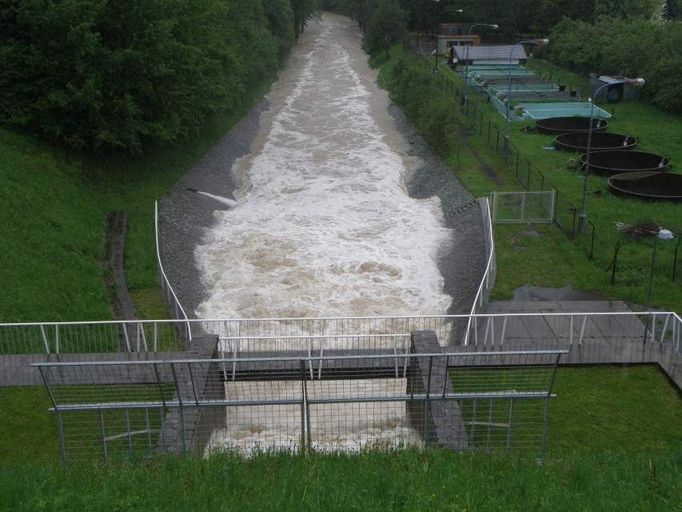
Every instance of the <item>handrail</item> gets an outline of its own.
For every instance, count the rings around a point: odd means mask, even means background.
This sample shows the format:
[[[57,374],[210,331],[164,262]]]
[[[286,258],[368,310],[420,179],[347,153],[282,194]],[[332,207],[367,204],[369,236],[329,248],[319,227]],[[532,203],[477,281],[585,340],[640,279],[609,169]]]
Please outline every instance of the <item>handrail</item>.
[[[81,367],[104,366],[110,367],[115,366],[140,366],[202,364],[232,363],[273,362],[302,361],[306,362],[321,361],[344,361],[398,359],[412,359],[437,358],[449,360],[451,358],[487,358],[499,356],[513,356],[536,355],[540,356],[559,355],[568,355],[570,350],[562,349],[540,349],[538,350],[504,350],[480,352],[434,352],[390,354],[358,354],[306,356],[299,355],[283,356],[246,357],[235,358],[223,357],[219,358],[159,359],[131,360],[70,361],[45,361],[30,363],[31,367]]]
[[[90,325],[141,324],[185,323],[190,324],[199,323],[236,322],[252,323],[280,321],[284,322],[291,321],[305,321],[376,320],[429,319],[450,320],[476,318],[530,317],[551,317],[628,316],[661,316],[672,315],[682,322],[682,317],[677,312],[662,310],[663,311],[643,310],[641,311],[566,312],[520,312],[498,313],[475,313],[444,315],[367,316],[331,317],[294,317],[250,318],[190,318],[172,319],[104,320],[82,321],[55,321],[7,323],[0,323],[0,327],[34,327],[47,326]]]
[[[464,341],[464,346],[468,346],[472,320],[477,313],[477,311],[483,304],[485,288],[487,289],[490,285],[490,278],[494,261],[495,251],[492,222],[492,218],[489,201],[485,198],[480,198],[479,202],[483,201],[487,215],[487,225],[485,226],[488,236],[488,240],[490,249],[485,270],[472,305],[467,325]]]
[[[158,203],[159,202],[155,201],[155,240],[157,264],[160,282],[165,297],[169,307],[173,310],[175,318],[186,321],[187,337],[187,342],[191,343],[192,339],[191,324],[188,317],[177,296],[164,270],[160,254],[159,233],[158,220],[159,222]]]

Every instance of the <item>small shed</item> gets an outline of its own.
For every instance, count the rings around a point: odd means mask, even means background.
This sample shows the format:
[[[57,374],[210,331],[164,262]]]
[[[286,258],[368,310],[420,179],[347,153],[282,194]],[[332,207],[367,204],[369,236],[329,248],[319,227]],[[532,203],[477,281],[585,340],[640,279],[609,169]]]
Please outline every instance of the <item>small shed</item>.
[[[477,46],[462,47],[462,46],[455,47],[455,54],[460,64],[467,64],[471,65],[480,64],[509,64],[511,58],[511,64],[525,64],[528,58],[523,45],[481,45]]]
[[[603,75],[599,76],[592,76],[590,82],[591,96],[593,97],[599,88],[608,84],[600,93],[600,97],[596,100],[606,100],[610,103],[615,103],[623,101],[631,101],[640,99],[641,88],[632,86],[622,82],[628,78],[621,76],[612,76]]]
[[[439,54],[444,55],[449,55],[451,46],[481,45],[481,36],[475,33],[470,33],[471,29],[474,24],[470,23],[441,23],[439,27],[439,32],[437,36],[437,49]]]
[[[437,45],[439,54],[444,55],[449,55],[450,48],[454,46],[475,46],[480,45],[481,37],[475,34],[467,35],[441,35],[443,34],[437,36]]]

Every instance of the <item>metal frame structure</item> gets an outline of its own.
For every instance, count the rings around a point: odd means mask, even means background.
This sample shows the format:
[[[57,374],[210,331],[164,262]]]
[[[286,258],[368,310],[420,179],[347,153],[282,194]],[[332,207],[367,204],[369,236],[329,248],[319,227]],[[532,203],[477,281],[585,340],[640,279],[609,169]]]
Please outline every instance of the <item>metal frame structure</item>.
[[[412,332],[419,330],[434,330],[443,346],[477,345],[483,343],[477,326],[484,324],[508,324],[526,322],[549,326],[538,331],[537,338],[574,344],[589,339],[596,342],[633,337],[637,339],[669,344],[679,350],[682,343],[682,319],[675,312],[655,311],[612,311],[604,312],[501,313],[492,314],[440,315],[385,317],[222,319],[159,320],[23,323],[0,324],[0,354],[13,355],[86,354],[168,352],[184,351],[183,338],[178,334],[179,326],[189,326],[194,337],[209,334],[219,336],[222,352],[236,354],[255,351],[318,350],[341,348],[375,347],[397,349],[404,348]],[[118,342],[122,325],[132,332],[139,332],[127,347],[121,349]],[[532,332],[526,332],[527,339],[536,339]],[[506,338],[502,332],[501,344]],[[576,331],[578,325],[585,326]]]
[[[543,455],[546,445],[548,404],[558,363],[566,350],[470,352],[341,355],[135,361],[106,361],[71,363],[48,362],[36,364],[50,397],[56,420],[62,462],[85,458],[105,460],[154,456],[165,453],[205,453],[227,449],[249,454],[259,450],[283,450],[352,451],[432,445],[458,450],[513,451]],[[111,382],[107,386],[86,383],[104,375]],[[237,374],[230,379],[223,369],[237,364]],[[325,368],[320,374],[310,375],[309,367]]]

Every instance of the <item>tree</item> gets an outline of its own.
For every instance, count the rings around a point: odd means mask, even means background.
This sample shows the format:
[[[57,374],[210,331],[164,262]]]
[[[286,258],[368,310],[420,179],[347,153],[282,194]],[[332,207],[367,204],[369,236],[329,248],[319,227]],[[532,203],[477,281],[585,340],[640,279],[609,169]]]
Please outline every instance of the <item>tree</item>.
[[[307,21],[318,9],[318,0],[291,0],[291,4],[294,17],[294,32],[297,40],[304,29]]]
[[[263,3],[265,14],[268,20],[272,34],[277,38],[280,54],[282,60],[288,51],[295,36],[295,32],[294,14],[292,6],[289,0],[268,0]]]
[[[676,4],[674,0],[662,0],[659,4],[652,17],[653,21],[661,22],[665,22],[672,21],[676,19],[678,14]]]
[[[142,151],[147,145],[172,142],[194,135],[211,115],[238,108],[254,87],[276,73],[281,58],[293,40],[295,18],[291,0],[4,0],[0,6],[0,119],[5,124],[35,132],[50,140],[79,150],[122,149],[131,152]],[[299,31],[315,0],[296,0]]]
[[[643,17],[648,19],[655,10],[658,0],[596,0],[595,5],[595,16],[608,16],[618,18],[624,18]]]
[[[383,50],[388,53],[389,48],[403,37],[407,29],[407,15],[400,5],[397,0],[377,0],[376,5],[367,20],[365,39],[365,44],[367,51],[371,54],[376,54]]]

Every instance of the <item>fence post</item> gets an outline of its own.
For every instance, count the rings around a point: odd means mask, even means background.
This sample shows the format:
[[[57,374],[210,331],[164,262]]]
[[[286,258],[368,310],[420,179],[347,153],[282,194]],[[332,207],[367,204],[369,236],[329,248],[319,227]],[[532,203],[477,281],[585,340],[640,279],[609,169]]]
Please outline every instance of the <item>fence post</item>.
[[[495,148],[496,152],[499,152],[499,130],[497,126],[496,127],[496,144]]]
[[[301,452],[307,452],[309,447],[310,431],[309,433],[310,423],[307,394],[307,383],[305,362],[302,358],[300,361],[301,379],[301,394],[302,398],[301,405]]]
[[[185,422],[184,409],[184,405],[182,397],[182,390],[179,384],[174,363],[170,362],[170,366],[178,399],[179,408],[180,424],[180,430],[182,453],[186,454],[188,450],[187,449],[186,431]]]
[[[616,270],[618,258],[618,255],[621,244],[620,240],[618,241],[617,241],[615,246],[613,258],[611,266],[612,267],[611,280],[611,285],[615,285],[616,274]]]
[[[672,271],[672,281],[674,282],[676,279],[676,273],[678,257],[678,251],[680,244],[681,241],[682,243],[682,238],[680,238],[677,243],[674,250],[673,260]]]
[[[575,240],[576,217],[577,208],[576,210],[575,206],[571,206],[572,212],[572,222],[571,235],[573,240]]]
[[[62,465],[66,465],[67,461],[64,436],[63,422],[62,421],[61,412],[57,409],[56,414],[57,427],[59,442],[60,458]]]
[[[594,261],[594,247],[595,235],[596,227],[593,223],[589,222],[592,226],[591,240],[590,247],[590,251],[589,258]]]
[[[552,221],[558,225],[559,225],[558,220],[558,211],[559,193],[558,189],[555,188],[557,187],[553,187],[555,192],[554,193],[554,202],[555,200],[554,208],[554,212]]]
[[[102,444],[102,458],[105,463],[108,461],[107,443],[103,411],[100,408],[99,413],[99,420],[100,432]]]
[[[653,287],[653,279],[655,270],[655,266],[657,253],[658,241],[658,237],[654,237],[654,244],[652,254],[651,264],[649,277],[648,288],[648,306],[650,310],[652,304]]]
[[[526,186],[527,190],[530,190],[531,174],[531,164],[529,159],[528,164],[528,169],[527,167],[528,172],[527,175],[527,179]]]

